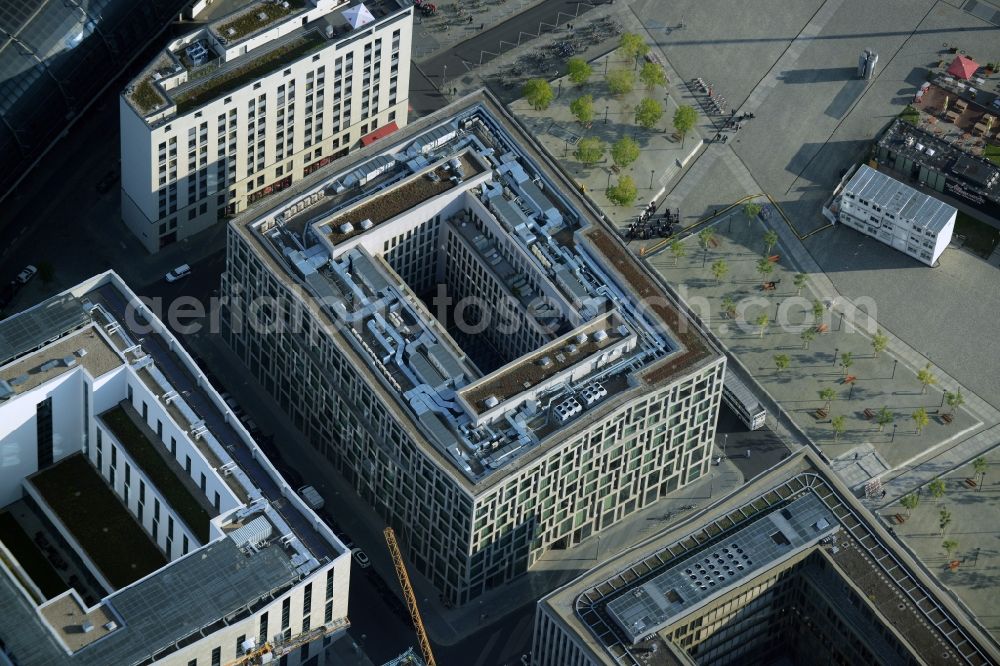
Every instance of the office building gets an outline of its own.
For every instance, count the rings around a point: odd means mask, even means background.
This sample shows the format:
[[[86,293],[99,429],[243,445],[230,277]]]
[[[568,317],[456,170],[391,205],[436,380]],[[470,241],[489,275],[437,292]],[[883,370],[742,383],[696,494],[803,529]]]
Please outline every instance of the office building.
[[[960,141],[949,141],[897,118],[880,137],[875,147],[874,158],[881,168],[890,169],[901,179],[908,178],[924,187],[932,189],[997,219],[1000,219],[1000,167],[981,155],[970,154]],[[982,134],[970,121],[965,131],[974,134]],[[979,105],[970,104],[968,114]]]
[[[525,572],[548,549],[570,547],[708,472],[725,360],[675,298],[630,253],[506,111],[483,91],[408,126],[392,138],[326,168],[284,197],[231,222],[222,293],[229,302],[221,327],[232,348],[318,450],[399,535],[409,561],[455,603],[460,604]]]
[[[996,643],[963,606],[955,601],[867,510],[814,453],[806,449],[701,512],[692,522],[669,529],[629,552],[612,559],[540,600],[536,614],[532,661],[539,666],[641,666],[800,663],[857,664],[993,664],[1000,655]]]
[[[839,221],[894,248],[932,267],[950,243],[957,214],[956,208],[910,187],[866,165],[861,165],[844,188],[839,203]]]
[[[174,41],[132,81],[120,97],[123,220],[150,253],[192,235],[282,189],[354,147],[371,142],[407,123],[412,6],[402,1],[388,0],[368,6],[353,0],[259,0]]]
[[[244,655],[315,665],[324,663],[322,647],[346,629],[350,552],[281,477],[178,342],[113,272],[98,276],[0,323],[0,663],[25,666],[166,664],[184,666],[232,664]]]

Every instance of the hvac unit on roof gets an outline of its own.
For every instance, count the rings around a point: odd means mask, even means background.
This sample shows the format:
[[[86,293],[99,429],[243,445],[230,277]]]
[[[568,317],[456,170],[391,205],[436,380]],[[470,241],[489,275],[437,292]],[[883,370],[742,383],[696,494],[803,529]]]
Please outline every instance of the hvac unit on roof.
[[[593,333],[593,338],[595,342],[600,342],[608,338],[608,334],[606,330],[601,329]]]
[[[487,409],[495,407],[499,404],[499,399],[495,396],[491,395],[484,400],[484,404]]]
[[[347,234],[353,232],[354,228],[353,224],[349,222],[345,222],[338,227],[339,231],[343,234]]]
[[[575,337],[576,341],[579,345],[585,344],[588,340],[588,336],[585,332],[581,332]]]
[[[926,151],[926,155],[930,157],[931,156],[933,156],[936,152],[936,150],[932,148],[927,148]]]
[[[538,361],[538,365],[544,368],[547,368],[553,365],[553,362],[551,356],[542,356]]]
[[[374,224],[371,219],[366,218],[360,222],[360,227],[364,230],[370,229]]]

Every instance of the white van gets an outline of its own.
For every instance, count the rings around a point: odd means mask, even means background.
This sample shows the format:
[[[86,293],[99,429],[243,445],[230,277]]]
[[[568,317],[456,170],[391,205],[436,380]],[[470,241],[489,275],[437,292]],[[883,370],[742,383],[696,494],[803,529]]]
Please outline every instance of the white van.
[[[175,282],[190,275],[192,270],[188,264],[183,264],[168,272],[165,276],[165,280],[170,283]]]

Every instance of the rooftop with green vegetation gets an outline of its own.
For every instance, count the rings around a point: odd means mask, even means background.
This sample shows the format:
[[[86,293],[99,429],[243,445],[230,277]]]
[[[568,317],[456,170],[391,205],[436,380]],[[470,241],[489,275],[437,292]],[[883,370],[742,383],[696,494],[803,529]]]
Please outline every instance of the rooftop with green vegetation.
[[[74,454],[28,479],[89,558],[113,587],[122,588],[165,566],[167,562],[164,556],[83,454]]]
[[[166,501],[198,539],[205,543],[208,539],[210,515],[204,507],[181,480],[162,454],[156,449],[157,445],[148,438],[120,404],[104,413],[99,417],[109,428],[128,454]]]
[[[266,28],[304,7],[304,0],[288,0],[284,2],[266,2],[256,3],[237,15],[224,18],[212,26],[214,32],[225,42],[235,42]]]
[[[325,38],[316,30],[305,33],[299,37],[283,43],[276,47],[259,53],[253,52],[245,59],[238,59],[231,65],[222,66],[211,75],[199,80],[198,84],[174,95],[178,113],[182,114],[255,80],[300,58],[318,49],[325,43]]]
[[[149,113],[166,102],[156,89],[152,81],[152,77],[146,77],[136,85],[131,95],[131,99],[136,106],[144,113]]]

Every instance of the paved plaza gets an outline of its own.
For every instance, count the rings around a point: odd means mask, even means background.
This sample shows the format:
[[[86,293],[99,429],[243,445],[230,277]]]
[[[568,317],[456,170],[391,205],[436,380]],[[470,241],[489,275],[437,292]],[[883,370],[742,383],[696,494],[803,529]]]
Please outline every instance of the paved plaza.
[[[676,76],[672,77],[671,94],[660,86],[649,92],[638,80],[634,91],[620,97],[612,96],[607,87],[604,73],[622,70],[634,71],[634,59],[623,57],[618,50],[590,62],[594,72],[589,82],[577,87],[564,76],[550,82],[558,96],[546,110],[536,111],[523,99],[514,100],[509,106],[551,155],[556,157],[575,182],[581,186],[619,229],[631,221],[651,199],[661,197],[666,185],[680,172],[681,164],[697,153],[702,144],[700,136],[694,131],[682,140],[674,136],[672,119],[679,104],[674,99],[677,84]],[[623,175],[631,176],[639,192],[634,205],[626,207],[613,205],[607,198],[605,190]],[[630,137],[638,143],[640,150],[639,158],[632,164],[619,170],[614,169],[610,153],[611,145],[623,137]],[[654,128],[648,130],[635,123],[634,108],[644,97],[660,101],[664,109],[664,115]],[[575,156],[576,145],[585,137],[597,137],[606,147],[604,160],[591,166],[581,163]],[[588,127],[581,125],[571,114],[569,106],[577,97],[590,94],[593,98],[595,117]]]
[[[895,514],[906,516],[907,511],[897,502],[885,507],[879,512],[906,544],[947,587],[956,593],[970,608],[979,620],[994,637],[1000,638],[1000,607],[996,599],[996,590],[1000,582],[1000,541],[996,530],[1000,517],[1000,449],[995,449],[985,456],[989,465],[982,487],[970,485],[967,480],[979,481],[971,464],[964,465],[943,477],[946,488],[944,497],[936,500],[924,489],[920,494],[920,502],[903,524],[897,524]],[[942,545],[945,539],[952,539],[958,544],[950,558]],[[940,526],[941,510],[950,512],[951,521],[942,532]],[[947,564],[956,559],[960,565],[952,571]]]
[[[864,443],[871,444],[892,469],[917,459],[943,443],[970,436],[981,428],[980,418],[962,407],[949,425],[940,418],[947,408],[942,405],[943,390],[957,387],[931,386],[925,392],[915,373],[919,368],[898,359],[893,349],[874,356],[866,315],[855,319],[850,308],[827,310],[825,300],[806,285],[800,296],[792,281],[799,268],[780,242],[769,252],[780,257],[767,281],[777,283],[774,291],[764,291],[756,263],[767,254],[763,238],[768,228],[760,218],[749,221],[738,206],[707,225],[715,234],[714,244],[704,251],[696,234],[684,241],[685,256],[677,258],[668,249],[649,258],[649,262],[695,309],[743,366],[791,417],[802,431],[833,459]],[[865,411],[877,412],[885,407],[891,411],[895,420],[881,429]],[[920,407],[926,410],[930,422],[918,433],[911,414]],[[845,432],[837,437],[830,420],[840,415],[846,417]],[[710,268],[719,260],[728,268],[726,275],[717,281]],[[828,328],[806,344],[801,337],[802,330]],[[735,317],[723,312],[722,300],[728,297],[736,303]],[[775,356],[787,356],[790,362],[786,369],[776,370]],[[835,396],[829,404],[820,398],[820,390],[832,388]],[[764,313],[769,321],[763,333],[755,321]],[[852,364],[846,370],[842,365],[843,353],[852,354]],[[824,311],[819,319],[811,311],[817,301]],[[856,377],[853,386],[845,382],[847,374]],[[816,412],[825,407],[827,415]]]

